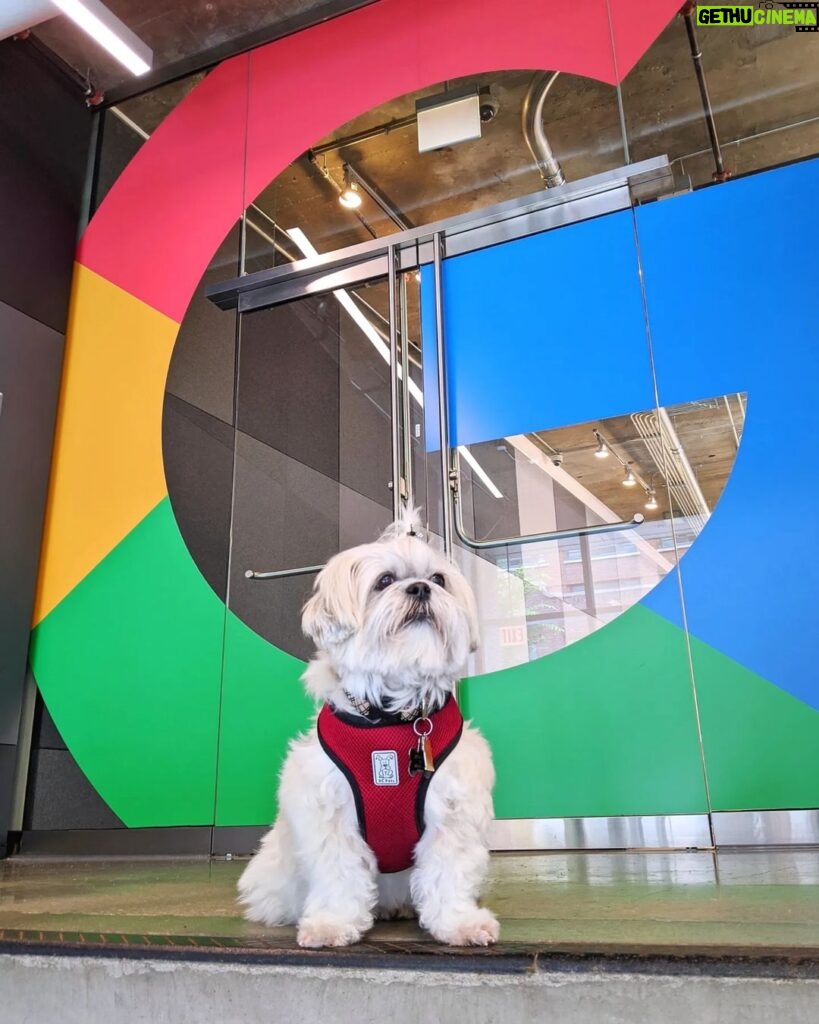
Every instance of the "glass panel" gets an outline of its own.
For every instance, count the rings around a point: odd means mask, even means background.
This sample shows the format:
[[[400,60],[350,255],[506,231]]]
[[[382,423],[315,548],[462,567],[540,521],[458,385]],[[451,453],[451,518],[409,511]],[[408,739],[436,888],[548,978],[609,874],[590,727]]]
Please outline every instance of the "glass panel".
[[[288,741],[307,724],[311,708],[298,678],[314,647],[301,633],[301,609],[314,583],[315,571],[269,580],[246,578],[247,571],[297,570],[323,564],[338,550],[375,539],[392,519],[391,410],[390,406],[388,281],[379,279],[352,290],[307,297],[241,317],[236,399],[235,465],[216,824],[268,825],[272,818],[275,778]]]
[[[819,705],[813,647],[805,638],[814,635],[813,607],[817,581],[816,560],[802,555],[805,517],[816,506],[819,477],[804,468],[815,464],[814,394],[819,367],[815,317],[785,288],[748,287],[762,265],[799,266],[801,280],[815,279],[819,264],[817,207],[805,198],[815,190],[819,161],[807,160],[760,175],[755,175],[637,211],[661,398],[670,404],[688,396],[725,390],[738,380],[747,391],[749,420],[740,461],[706,535],[686,556],[682,572],[686,622],[691,634],[691,660],[701,714],[701,730],[713,810],[816,807],[817,752],[816,709]],[[680,284],[680,268],[704,267],[712,260],[715,244],[719,246],[719,286],[700,290],[696,299],[697,327],[691,329],[692,290]],[[679,609],[662,610],[679,625]]]

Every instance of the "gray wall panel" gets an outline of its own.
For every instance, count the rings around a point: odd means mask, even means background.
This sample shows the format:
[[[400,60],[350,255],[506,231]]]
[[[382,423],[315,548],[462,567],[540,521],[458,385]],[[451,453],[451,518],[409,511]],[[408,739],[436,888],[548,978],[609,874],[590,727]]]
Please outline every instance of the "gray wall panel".
[[[0,226],[0,299],[59,331],[65,331],[73,262],[93,116],[86,106],[81,90],[25,42],[7,40],[0,43]]]
[[[123,823],[108,807],[92,786],[67,750],[40,749],[32,752],[30,781],[24,825],[25,830],[53,830],[87,828],[111,828],[124,827]]]
[[[16,745],[0,744],[0,823],[5,823],[9,818],[11,806],[16,760]],[[0,824],[0,858],[7,854],[7,833],[5,824]]]
[[[67,747],[59,731],[41,697],[39,697],[35,713],[35,720],[32,741],[32,746],[36,749],[44,749],[65,750]]]
[[[22,688],[42,531],[63,350],[63,337],[54,330],[0,302],[0,390],[4,393],[0,422],[0,638],[0,743],[16,744]]]
[[[312,575],[269,581],[246,580],[245,569],[278,569],[321,564],[338,550],[339,523],[339,486],[337,482],[255,439],[238,432],[231,571],[230,606],[235,614],[266,639],[297,657],[309,657],[313,646],[301,635],[300,612],[315,579]]]
[[[33,600],[38,566],[63,350],[63,341],[93,121],[80,88],[26,41],[0,41],[0,336],[0,391],[5,392],[0,422],[0,744],[4,744],[0,777],[0,855],[4,854],[14,774],[8,763],[15,761]],[[28,750],[28,735],[21,749]]]
[[[224,601],[226,592],[233,464],[234,431],[232,427],[215,417],[167,393],[163,413],[163,456],[165,475],[173,512],[188,549],[200,570],[219,597]]]
[[[340,318],[341,340],[340,348],[338,448],[339,452],[339,482],[392,511],[392,495],[388,485],[392,478],[391,457],[391,431],[389,366],[375,351],[371,343],[345,312]]]
[[[203,296],[206,285],[235,276],[238,272],[239,246],[239,229],[234,227],[217,252],[194,294],[184,316],[170,362],[166,387],[167,392],[229,424],[233,424],[234,370],[236,347],[236,313],[222,311]]]
[[[242,318],[240,341],[237,426],[239,430],[332,480],[339,479],[339,306],[331,296],[322,296],[267,309]]]

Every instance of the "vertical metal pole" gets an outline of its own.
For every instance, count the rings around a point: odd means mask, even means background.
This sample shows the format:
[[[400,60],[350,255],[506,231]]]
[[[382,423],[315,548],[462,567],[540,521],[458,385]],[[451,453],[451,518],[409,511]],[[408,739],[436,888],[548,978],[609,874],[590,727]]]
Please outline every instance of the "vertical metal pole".
[[[731,175],[725,168],[721,150],[711,102],[702,61],[702,53],[697,37],[694,19],[696,4],[690,0],[683,5],[680,11],[684,21],[696,77],[701,97],[705,122],[708,132],[715,163],[715,171],[712,176],[714,182],[724,182]]]
[[[447,556],[451,556],[453,531],[452,512],[452,500],[450,476],[449,424],[444,336],[442,290],[442,268],[444,239],[441,232],[436,232],[433,237],[435,308],[439,421],[440,465],[441,469],[443,531],[444,551]]]
[[[246,273],[247,233],[247,217],[246,212],[243,212],[239,222],[240,226],[238,264],[238,276],[244,276]]]
[[[409,384],[410,378],[408,305],[407,300],[407,276],[402,274],[399,278],[400,296],[401,366],[402,370],[403,454],[404,491],[407,505],[412,508],[415,504],[413,472],[412,433],[412,419]]]
[[[87,162],[77,232],[77,240],[82,236],[94,212],[99,174],[99,168],[104,134],[105,124],[103,119],[107,116],[103,110],[95,109],[92,113],[92,119]]]
[[[388,250],[389,326],[390,362],[391,449],[392,453],[392,493],[394,518],[398,519],[401,512],[401,450],[400,427],[401,416],[398,389],[398,339],[396,291],[397,287],[396,258],[396,249],[391,245]]]

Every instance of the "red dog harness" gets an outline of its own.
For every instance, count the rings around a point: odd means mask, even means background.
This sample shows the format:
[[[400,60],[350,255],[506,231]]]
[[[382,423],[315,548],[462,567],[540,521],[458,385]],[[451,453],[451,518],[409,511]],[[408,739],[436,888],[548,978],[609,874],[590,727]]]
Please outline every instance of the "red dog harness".
[[[317,719],[318,736],[323,749],[345,776],[353,792],[361,834],[376,855],[379,871],[383,873],[399,872],[412,866],[414,849],[424,830],[424,806],[432,771],[410,771],[410,756],[419,744],[419,735],[427,735],[436,770],[457,745],[463,729],[463,719],[456,702],[451,695],[442,708],[424,719],[394,724],[375,723],[365,718],[324,706]]]

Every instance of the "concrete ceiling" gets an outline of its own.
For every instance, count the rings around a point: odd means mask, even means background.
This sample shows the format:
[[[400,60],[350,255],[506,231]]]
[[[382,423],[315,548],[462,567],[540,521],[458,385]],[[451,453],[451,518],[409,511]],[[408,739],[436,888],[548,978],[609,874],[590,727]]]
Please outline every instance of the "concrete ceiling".
[[[326,0],[104,0],[106,6],[154,51],[154,72],[160,72],[255,34],[272,38],[293,20],[303,23],[320,20],[340,5]],[[64,15],[59,15],[34,29],[35,36],[97,89],[105,93],[126,85],[135,91],[140,83]],[[13,31],[36,24],[43,19],[39,11],[45,0],[3,0],[0,26],[5,18],[5,8],[30,8],[38,14],[26,23],[23,11]],[[351,3],[348,7],[362,5]]]

